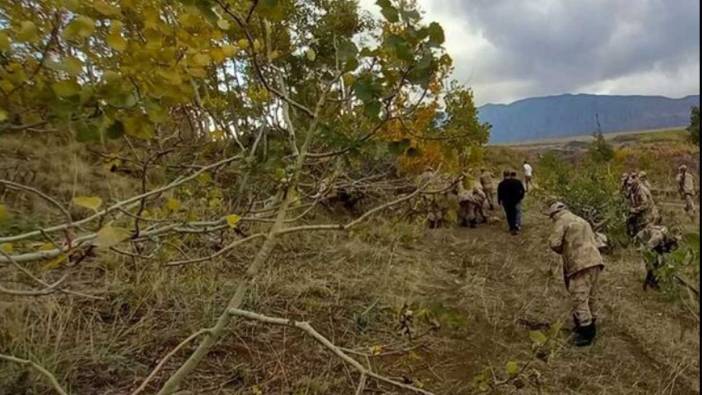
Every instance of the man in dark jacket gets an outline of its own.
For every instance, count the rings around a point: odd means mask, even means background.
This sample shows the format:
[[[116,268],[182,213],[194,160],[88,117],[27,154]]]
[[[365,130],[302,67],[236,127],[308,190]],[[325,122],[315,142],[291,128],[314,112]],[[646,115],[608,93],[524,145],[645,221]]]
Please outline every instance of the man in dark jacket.
[[[513,235],[517,235],[520,227],[520,205],[525,193],[524,187],[521,181],[511,174],[516,174],[516,172],[509,172],[510,175],[500,182],[497,189],[497,195],[498,203],[503,207],[509,227],[510,233]]]

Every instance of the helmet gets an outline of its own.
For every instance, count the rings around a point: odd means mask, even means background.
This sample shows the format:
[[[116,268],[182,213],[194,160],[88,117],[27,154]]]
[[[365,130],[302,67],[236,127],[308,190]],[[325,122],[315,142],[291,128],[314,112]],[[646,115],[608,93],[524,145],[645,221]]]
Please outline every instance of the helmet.
[[[567,207],[563,202],[558,201],[556,202],[555,202],[548,208],[547,213],[548,216],[551,217],[557,213],[568,208]]]
[[[647,173],[644,171],[640,171],[638,174],[639,178],[645,178],[647,177]]]
[[[684,164],[683,164],[679,166],[678,170],[682,171],[686,171],[687,170],[687,166]]]

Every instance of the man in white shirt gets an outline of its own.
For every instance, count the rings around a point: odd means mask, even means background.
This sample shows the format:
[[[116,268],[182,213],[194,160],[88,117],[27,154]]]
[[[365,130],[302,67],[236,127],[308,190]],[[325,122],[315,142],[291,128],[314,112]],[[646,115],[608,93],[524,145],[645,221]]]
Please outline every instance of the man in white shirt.
[[[524,177],[525,181],[524,183],[525,187],[525,191],[528,191],[530,186],[531,186],[531,181],[533,170],[530,164],[525,160],[523,164]]]

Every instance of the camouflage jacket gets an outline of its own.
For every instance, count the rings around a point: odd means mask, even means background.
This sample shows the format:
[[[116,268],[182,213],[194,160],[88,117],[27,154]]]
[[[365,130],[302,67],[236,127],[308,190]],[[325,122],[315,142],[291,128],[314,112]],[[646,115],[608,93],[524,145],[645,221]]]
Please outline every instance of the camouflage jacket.
[[[684,173],[680,173],[676,176],[676,180],[678,185],[678,189],[680,193],[694,195],[694,181],[692,175],[686,172]]]
[[[563,210],[555,215],[555,224],[554,229],[549,238],[549,247],[555,252],[561,255],[563,259],[563,267],[564,277],[568,279],[578,272],[593,267],[605,267],[597,245],[595,234],[588,222],[567,210]]]
[[[494,190],[493,176],[490,172],[486,171],[487,172],[484,172],[480,175],[479,180],[481,185],[484,190]]]

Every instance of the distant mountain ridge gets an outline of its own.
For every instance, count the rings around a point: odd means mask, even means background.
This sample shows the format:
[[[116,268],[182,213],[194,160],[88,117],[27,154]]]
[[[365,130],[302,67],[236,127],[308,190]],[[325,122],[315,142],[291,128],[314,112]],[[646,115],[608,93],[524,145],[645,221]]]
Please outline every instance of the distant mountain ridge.
[[[625,96],[582,94],[563,94],[563,95],[528,98],[508,104],[487,104],[478,108],[478,116],[481,122],[488,122],[492,125],[490,143],[515,142],[548,138],[573,136],[593,133],[598,129],[597,119],[603,133],[677,127],[689,125],[691,107],[700,105],[700,95],[692,95],[677,99],[673,99],[662,96],[647,96],[637,95]]]

